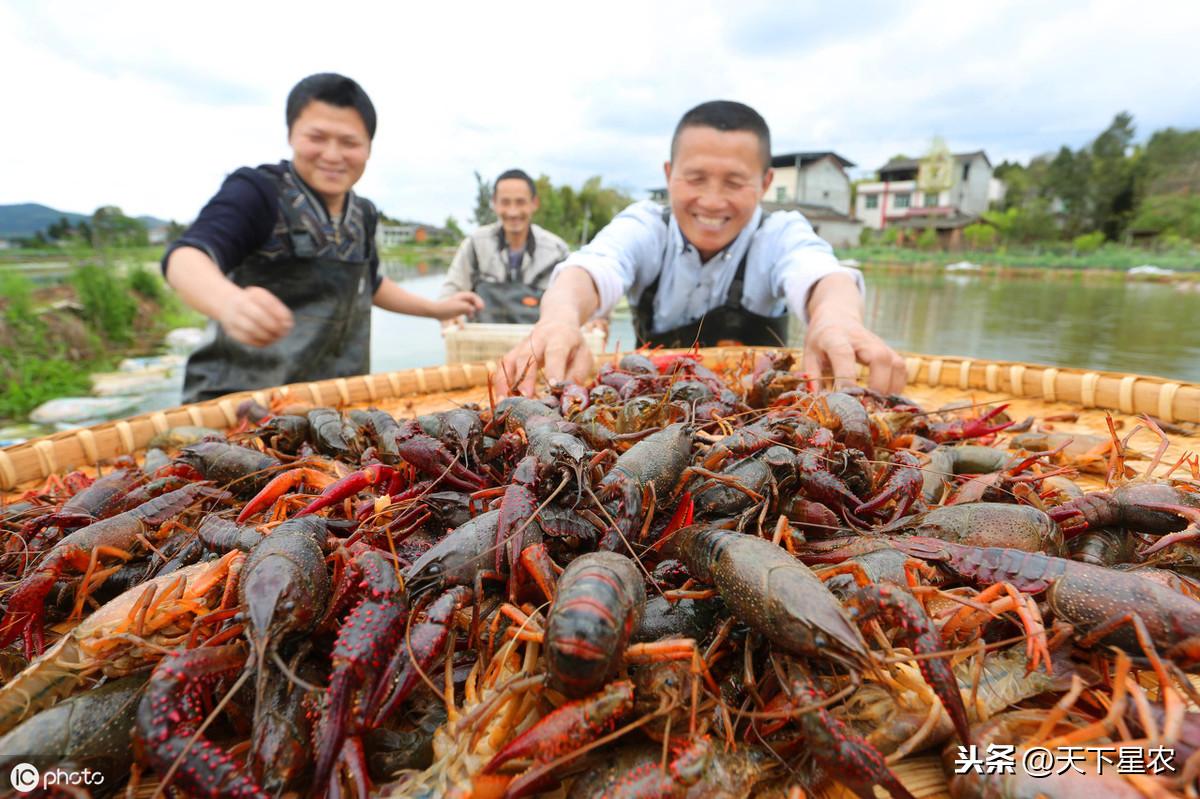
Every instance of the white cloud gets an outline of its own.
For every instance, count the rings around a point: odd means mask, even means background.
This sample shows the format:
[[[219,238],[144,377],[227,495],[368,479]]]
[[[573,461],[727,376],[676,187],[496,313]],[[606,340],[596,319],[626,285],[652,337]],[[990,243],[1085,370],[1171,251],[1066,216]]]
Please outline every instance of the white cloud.
[[[340,71],[362,82],[381,115],[373,156],[359,189],[391,215],[439,222],[449,213],[465,221],[474,202],[473,168],[489,176],[513,165],[575,184],[594,174],[635,191],[658,185],[673,123],[691,104],[716,97],[738,98],[756,106],[771,123],[777,151],[832,148],[870,170],[897,152],[920,153],[938,133],[956,150],[986,149],[994,163],[1087,142],[1120,110],[1132,111],[1142,135],[1164,126],[1200,127],[1200,81],[1190,60],[1200,27],[1196,3],[1117,2],[861,3],[711,2],[611,3],[579,9],[559,3],[418,5],[210,2],[202,8],[155,3],[0,5],[0,66],[6,75],[7,124],[0,125],[0,203],[34,201],[86,213],[105,203],[130,211],[189,220],[233,168],[287,157],[282,104],[294,81],[315,71]]]

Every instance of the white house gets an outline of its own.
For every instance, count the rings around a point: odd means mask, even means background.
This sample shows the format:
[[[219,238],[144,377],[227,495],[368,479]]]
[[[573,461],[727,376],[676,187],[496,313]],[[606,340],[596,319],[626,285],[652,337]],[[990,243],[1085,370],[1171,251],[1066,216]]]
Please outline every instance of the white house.
[[[878,181],[862,183],[857,186],[856,215],[868,227],[877,230],[892,226],[925,228],[932,227],[940,231],[959,229],[976,220],[989,206],[989,202],[1003,196],[1003,184],[994,178],[992,165],[983,151],[950,155],[934,153],[923,159],[894,159],[880,169]]]

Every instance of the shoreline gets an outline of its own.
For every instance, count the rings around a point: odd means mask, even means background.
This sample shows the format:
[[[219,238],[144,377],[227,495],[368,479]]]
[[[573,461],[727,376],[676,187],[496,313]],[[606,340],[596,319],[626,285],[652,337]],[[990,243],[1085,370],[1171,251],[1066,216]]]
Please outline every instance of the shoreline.
[[[962,259],[958,263],[967,262],[976,268],[964,269],[950,269],[955,263],[946,264],[936,261],[902,261],[882,259],[863,260],[842,258],[842,264],[866,271],[874,271],[898,274],[915,272],[926,273],[946,272],[950,274],[1011,278],[1023,280],[1036,278],[1041,279],[1064,280],[1076,279],[1119,282],[1183,283],[1200,284],[1200,268],[1194,271],[1170,270],[1169,274],[1130,274],[1131,268],[1120,267],[1070,266],[1023,266],[980,263]]]

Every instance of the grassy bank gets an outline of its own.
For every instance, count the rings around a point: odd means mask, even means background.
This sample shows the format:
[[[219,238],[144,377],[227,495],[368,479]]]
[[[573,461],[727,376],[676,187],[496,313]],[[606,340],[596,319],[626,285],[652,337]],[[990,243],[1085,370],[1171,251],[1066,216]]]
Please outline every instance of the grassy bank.
[[[0,421],[19,419],[43,402],[56,397],[88,393],[90,373],[111,368],[123,357],[156,353],[164,335],[171,328],[200,323],[200,318],[182,306],[157,273],[137,265],[89,264],[74,266],[67,280],[39,288],[22,273],[0,273]]]
[[[878,262],[942,266],[961,261],[968,261],[986,267],[1002,267],[1080,270],[1106,270],[1123,271],[1145,264],[1183,272],[1200,272],[1200,253],[1189,246],[1161,251],[1154,251],[1136,247],[1108,244],[1088,253],[1080,253],[1072,250],[1070,244],[1049,244],[1041,246],[998,248],[992,250],[934,251],[887,245],[873,245],[838,249],[838,256],[843,259],[852,258],[866,264]]]

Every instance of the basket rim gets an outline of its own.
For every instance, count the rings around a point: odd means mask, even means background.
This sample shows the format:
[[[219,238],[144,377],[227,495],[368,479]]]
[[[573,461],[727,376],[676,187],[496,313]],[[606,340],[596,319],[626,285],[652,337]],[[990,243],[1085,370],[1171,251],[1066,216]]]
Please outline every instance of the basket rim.
[[[236,424],[238,404],[251,399],[266,407],[274,400],[292,399],[320,406],[338,407],[483,387],[498,368],[496,360],[446,364],[239,392],[213,399],[64,431],[0,449],[0,490],[6,491],[61,471],[62,467],[93,466],[102,460],[141,451],[153,436],[181,424],[228,429]],[[1026,399],[1077,404],[1082,407],[1117,411],[1131,415],[1145,413],[1167,421],[1200,422],[1200,385],[1162,377],[1023,362],[911,353],[904,355],[910,385],[992,391]],[[802,350],[767,347],[720,347],[694,350],[662,350],[662,354],[697,352],[706,363],[717,363],[754,353],[787,351],[800,358]],[[617,361],[622,352],[597,355],[596,365]]]

